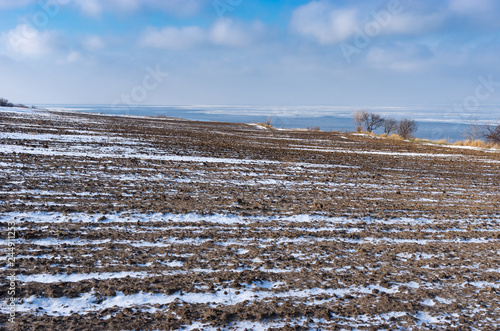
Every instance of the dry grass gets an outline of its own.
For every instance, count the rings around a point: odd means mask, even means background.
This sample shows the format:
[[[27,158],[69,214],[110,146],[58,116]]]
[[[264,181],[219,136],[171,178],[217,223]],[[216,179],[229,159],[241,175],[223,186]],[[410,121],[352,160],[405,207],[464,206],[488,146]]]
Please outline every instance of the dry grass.
[[[485,141],[476,139],[477,140],[470,140],[458,141],[454,143],[454,145],[459,146],[466,146],[479,148],[492,149],[500,149],[500,143],[486,142]]]
[[[471,141],[469,145],[469,146],[481,148],[488,148],[488,144],[481,140],[476,140],[478,139]]]
[[[274,130],[277,129],[273,126],[272,119],[271,117],[267,117],[266,122],[264,123],[261,122],[257,123],[256,124],[270,130]]]
[[[372,132],[362,131],[361,132],[357,132],[355,133],[359,133],[374,137],[378,137],[383,138],[395,140],[405,140],[399,135],[394,133],[390,135],[385,134],[387,133],[380,134],[376,134]]]
[[[356,132],[352,132],[358,135],[367,135],[374,136],[376,135],[372,132],[364,131],[354,131]]]
[[[461,146],[465,146],[481,148],[487,148],[487,143],[481,140],[467,140],[469,139],[462,141],[458,141],[454,143],[454,145]]]
[[[270,130],[275,130],[275,127],[274,127],[270,124],[269,124],[260,122],[256,124]]]
[[[496,149],[500,149],[500,143],[499,143],[490,142],[486,143],[486,145],[487,147],[485,148]]]
[[[470,140],[458,141],[452,144],[446,139],[443,139],[431,141],[429,140],[416,138],[414,139],[410,139],[410,141],[415,142],[443,145],[467,146],[472,147],[488,149],[500,149],[500,143],[486,142],[482,140],[477,139],[472,141]],[[375,134],[372,132],[359,132],[367,135],[372,136],[394,140],[404,140],[403,137],[395,133],[388,135],[384,133],[382,134]]]
[[[414,139],[410,139],[410,141],[415,142],[425,143],[439,145],[448,145],[450,144],[447,139],[433,140],[432,141],[427,139],[415,138]]]
[[[397,140],[404,140],[404,138],[398,134],[392,133],[394,134],[392,134],[387,137],[388,139]]]

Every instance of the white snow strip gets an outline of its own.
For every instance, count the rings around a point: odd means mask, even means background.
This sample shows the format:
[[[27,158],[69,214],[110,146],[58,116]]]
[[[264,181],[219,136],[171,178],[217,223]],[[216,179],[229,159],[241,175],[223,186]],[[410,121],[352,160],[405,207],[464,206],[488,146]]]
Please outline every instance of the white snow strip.
[[[463,158],[467,156],[457,154],[443,154],[423,153],[401,152],[390,152],[372,151],[358,150],[336,149],[330,149],[308,148],[290,148],[288,149],[299,150],[311,151],[324,152],[337,153],[360,154],[378,155],[399,156],[424,157],[449,158]]]
[[[144,154],[134,153],[136,149],[125,148],[117,149],[108,149],[116,153],[103,153],[91,148],[87,146],[78,146],[88,150],[87,152],[75,151],[57,150],[51,147],[45,148],[36,148],[14,145],[2,144],[0,147],[0,153],[10,154],[14,153],[35,155],[56,156],[78,157],[85,158],[113,158],[126,159],[131,158],[140,159],[182,162],[209,163],[242,164],[248,164],[265,165],[274,164],[278,165],[282,164],[287,165],[293,164],[293,166],[317,168],[358,168],[353,166],[308,163],[295,163],[266,160],[254,160],[246,159],[224,158],[189,156],[183,156],[164,154]],[[102,147],[97,150],[102,151]]]
[[[29,283],[27,282],[48,283],[71,282],[78,282],[91,279],[102,280],[111,279],[115,279],[128,277],[137,278],[146,278],[152,276],[146,272],[122,272],[112,273],[106,272],[104,273],[76,274],[57,274],[53,275],[49,274],[19,275],[16,277],[20,282]]]
[[[119,142],[122,144],[125,142],[131,144],[137,144],[139,140],[130,140],[126,141],[123,137],[115,137],[99,135],[92,135],[88,134],[84,135],[75,135],[53,134],[40,134],[18,133],[0,132],[0,139],[22,140],[29,141],[55,141],[59,142],[96,143],[109,143],[111,142],[115,144]]]
[[[237,304],[246,301],[252,302],[274,297],[281,298],[296,299],[310,298],[320,295],[328,295],[331,301],[348,294],[353,295],[360,293],[370,293],[375,289],[390,294],[398,293],[397,286],[389,289],[376,285],[364,287],[352,287],[340,289],[327,289],[315,288],[303,290],[293,290],[284,292],[258,291],[262,288],[258,283],[246,289],[240,290],[240,294],[236,294],[233,290],[224,289],[213,293],[178,293],[171,295],[146,293],[142,292],[130,295],[118,291],[116,296],[106,298],[103,302],[98,303],[94,293],[85,293],[76,298],[38,298],[34,296],[25,299],[23,303],[18,305],[18,312],[24,312],[56,316],[66,316],[76,312],[82,314],[114,307],[122,308],[147,306],[146,308],[154,310],[153,305],[163,305],[171,303],[178,299],[187,303],[198,303],[214,305],[221,304]],[[266,289],[278,287],[280,283],[269,284],[267,281],[264,285]],[[2,306],[0,313],[7,313],[7,308]]]
[[[352,228],[358,223],[389,225],[413,226],[426,225],[432,226],[437,223],[442,225],[445,220],[435,220],[423,218],[406,218],[388,219],[386,220],[374,218],[353,219],[342,217],[329,217],[325,216],[304,214],[289,216],[273,216],[269,217],[261,216],[250,216],[244,217],[237,215],[224,215],[220,214],[210,215],[202,215],[193,213],[187,214],[163,214],[159,213],[151,214],[131,213],[127,212],[115,214],[97,214],[77,213],[65,215],[57,212],[9,212],[0,215],[0,221],[5,222],[16,222],[20,223],[24,222],[43,223],[65,223],[69,222],[78,223],[118,223],[155,222],[165,222],[165,225],[174,225],[168,223],[207,223],[227,225],[248,224],[258,222],[269,222],[276,221],[285,226],[289,223],[303,223],[307,224],[304,228],[314,229],[314,231],[325,229],[334,229],[340,225],[344,229],[347,227]],[[478,223],[486,226],[485,222],[492,221],[497,225],[497,220],[483,220],[479,221],[471,219],[449,221],[453,223],[445,230],[439,231],[430,229],[426,232],[464,231],[456,226],[461,223],[472,224]],[[322,222],[327,223],[328,228],[323,226],[320,228],[312,228],[308,224],[313,225],[318,222]],[[489,231],[497,231],[497,226],[488,225]]]

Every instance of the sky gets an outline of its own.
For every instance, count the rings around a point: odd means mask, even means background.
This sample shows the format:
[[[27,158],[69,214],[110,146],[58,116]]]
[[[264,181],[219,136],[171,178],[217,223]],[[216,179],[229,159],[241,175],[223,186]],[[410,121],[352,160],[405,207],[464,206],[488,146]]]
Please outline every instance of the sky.
[[[315,105],[355,106],[360,105],[394,106],[418,104],[460,104],[471,107],[483,102],[500,102],[500,0],[390,0],[386,1],[348,0],[0,0],[0,96],[15,102],[31,104],[222,105],[275,105],[280,106]]]

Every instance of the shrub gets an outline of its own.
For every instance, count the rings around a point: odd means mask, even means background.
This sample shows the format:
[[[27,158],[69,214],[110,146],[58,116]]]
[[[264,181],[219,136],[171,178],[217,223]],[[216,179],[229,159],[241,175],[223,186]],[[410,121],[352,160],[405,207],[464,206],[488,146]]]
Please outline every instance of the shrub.
[[[397,120],[396,120],[392,118],[386,118],[384,122],[384,132],[386,135],[390,135],[391,133],[397,129],[397,124],[398,124]]]
[[[483,127],[481,134],[487,141],[495,144],[500,143],[500,124],[495,125],[487,125]]]
[[[461,136],[466,140],[474,141],[475,140],[479,137],[481,130],[481,128],[479,124],[479,117],[477,116],[471,116],[469,119],[469,123],[467,128],[460,132]]]
[[[265,125],[267,127],[272,127],[272,119],[271,117],[267,117]]]
[[[413,120],[409,119],[402,119],[397,126],[397,132],[402,138],[406,139],[411,138],[418,128],[418,124]]]
[[[276,129],[273,126],[272,122],[272,118],[270,117],[267,118],[265,123],[260,123],[262,122],[256,123],[259,125],[268,129],[272,130]]]
[[[363,125],[368,115],[368,113],[364,111],[357,111],[353,113],[354,117],[354,121],[356,125],[356,130],[357,132],[361,132],[363,129]]]

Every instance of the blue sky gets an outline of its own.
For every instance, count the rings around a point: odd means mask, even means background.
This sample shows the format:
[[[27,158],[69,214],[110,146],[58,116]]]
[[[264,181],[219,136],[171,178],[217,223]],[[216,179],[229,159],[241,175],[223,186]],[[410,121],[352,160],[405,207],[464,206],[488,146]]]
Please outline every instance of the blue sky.
[[[481,102],[500,102],[500,50],[500,2],[493,0],[452,0],[430,1],[402,0],[377,1],[229,0],[0,0],[0,95],[13,101],[38,104],[111,104],[122,103],[170,105],[308,105],[381,106],[423,104],[455,104],[475,96],[482,77],[490,81],[487,97],[481,97]]]

